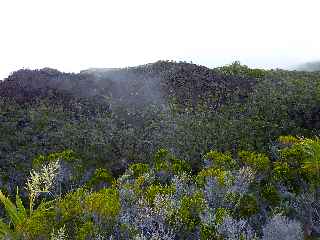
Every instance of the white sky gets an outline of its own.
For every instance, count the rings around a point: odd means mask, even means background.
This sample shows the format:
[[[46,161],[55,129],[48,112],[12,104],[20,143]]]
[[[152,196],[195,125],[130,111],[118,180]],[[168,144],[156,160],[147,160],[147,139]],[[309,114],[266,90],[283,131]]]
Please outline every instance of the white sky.
[[[226,64],[236,60],[253,67],[271,68],[291,66],[302,62],[320,59],[320,0],[192,0],[86,0],[0,0],[0,80],[11,72],[23,68],[35,68],[50,67],[65,71],[77,72],[82,69],[93,67],[117,67],[132,66],[152,62],[161,59],[193,61],[195,63],[211,67]]]

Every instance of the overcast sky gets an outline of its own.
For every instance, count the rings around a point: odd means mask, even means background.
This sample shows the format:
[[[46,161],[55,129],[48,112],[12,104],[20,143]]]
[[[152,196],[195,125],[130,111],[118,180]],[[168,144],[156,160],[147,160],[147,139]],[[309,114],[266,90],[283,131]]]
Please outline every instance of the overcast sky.
[[[319,29],[320,17],[320,0],[192,0],[91,0],[0,0],[0,80],[11,72],[23,68],[37,68],[50,67],[65,71],[77,72],[82,69],[94,67],[120,67],[137,65],[164,59],[193,62],[211,67],[225,64],[238,60],[252,67],[271,68],[283,68],[304,62],[320,59],[320,33]]]

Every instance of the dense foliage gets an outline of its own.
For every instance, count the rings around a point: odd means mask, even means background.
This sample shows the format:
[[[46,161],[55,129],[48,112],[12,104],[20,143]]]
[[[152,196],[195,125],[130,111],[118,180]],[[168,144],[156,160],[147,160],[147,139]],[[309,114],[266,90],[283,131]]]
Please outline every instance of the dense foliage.
[[[241,151],[234,158],[229,154],[212,150],[203,157],[203,163],[200,171],[193,172],[188,162],[178,159],[165,149],[161,149],[154,155],[152,164],[138,163],[131,164],[124,173],[115,180],[106,169],[99,169],[84,185],[68,190],[61,189],[61,184],[67,180],[65,162],[69,163],[72,152],[68,151],[52,154],[41,159],[41,166],[31,172],[26,184],[28,195],[26,203],[21,200],[18,189],[14,201],[0,192],[0,199],[6,210],[6,218],[0,222],[0,235],[6,239],[213,239],[283,239],[298,240],[320,231],[320,195],[320,141],[317,137],[313,139],[285,136],[278,139],[278,158],[272,161],[266,154],[247,151]],[[28,203],[29,209],[24,206]]]
[[[320,131],[320,72],[310,72],[251,69],[237,62],[217,69],[211,69],[193,64],[160,61],[155,63],[126,69],[93,69],[76,74],[62,73],[52,69],[32,70],[19,70],[0,83],[0,199],[4,206],[0,208],[0,235],[10,239],[207,239],[301,239],[320,234],[319,177],[320,139],[316,138]]]

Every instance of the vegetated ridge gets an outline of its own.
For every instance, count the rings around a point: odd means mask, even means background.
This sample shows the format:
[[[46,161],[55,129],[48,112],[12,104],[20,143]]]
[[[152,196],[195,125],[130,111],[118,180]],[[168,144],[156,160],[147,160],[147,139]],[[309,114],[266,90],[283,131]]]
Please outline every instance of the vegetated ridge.
[[[60,72],[49,68],[37,70],[18,70],[0,83],[0,189],[11,196],[16,193],[16,187],[20,186],[19,194],[24,201],[22,206],[18,197],[15,206],[21,210],[8,209],[11,215],[0,223],[0,235],[20,236],[24,239],[45,239],[58,233],[48,225],[37,222],[36,217],[48,223],[54,214],[57,220],[55,228],[72,239],[96,239],[100,236],[118,239],[150,239],[157,235],[164,239],[276,239],[300,239],[319,234],[319,167],[319,141],[316,137],[320,132],[320,72],[251,69],[238,62],[214,69],[183,62],[159,61],[154,63],[121,69],[88,69],[77,74]],[[39,182],[39,193],[32,186],[35,177],[41,174],[52,170],[50,191]],[[13,206],[5,196],[0,194],[0,199],[5,205],[5,209],[0,210],[0,216],[5,216],[4,211]],[[158,217],[157,208],[162,204],[177,210],[167,209],[164,219]],[[21,216],[7,229],[9,218],[15,210]],[[53,209],[50,216],[41,210],[42,204],[53,204]],[[74,202],[80,212],[69,210],[69,204]],[[23,187],[32,169],[36,171],[29,178],[27,188]],[[30,209],[24,211],[22,207],[28,200]],[[55,201],[48,203],[48,192]],[[20,224],[28,220],[25,228]],[[271,230],[280,225],[276,233]],[[153,213],[143,215],[148,209]],[[144,222],[138,215],[145,216]],[[124,202],[132,202],[127,207]]]

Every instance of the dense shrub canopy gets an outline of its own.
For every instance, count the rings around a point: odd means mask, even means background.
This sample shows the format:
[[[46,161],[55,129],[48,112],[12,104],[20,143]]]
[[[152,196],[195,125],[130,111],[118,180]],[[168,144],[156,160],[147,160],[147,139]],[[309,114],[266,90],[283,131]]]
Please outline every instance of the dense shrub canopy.
[[[319,215],[320,207],[319,203],[320,175],[314,172],[319,165],[320,153],[320,143],[318,139],[299,139],[289,136],[279,138],[279,158],[272,162],[263,154],[243,150],[233,158],[227,153],[212,151],[205,155],[202,170],[192,173],[186,161],[177,159],[168,151],[161,149],[154,155],[152,164],[138,163],[133,164],[117,179],[113,180],[108,171],[99,168],[86,183],[71,190],[61,189],[61,173],[64,173],[65,163],[70,161],[70,151],[52,154],[42,158],[42,166],[31,172],[27,182],[29,209],[25,207],[17,190],[15,203],[0,191],[0,198],[7,215],[0,223],[0,236],[10,239],[69,239],[217,239],[301,239],[305,236],[319,233],[320,220]],[[105,182],[109,185],[99,185],[100,181]],[[51,195],[43,195],[50,191]],[[40,161],[38,157],[34,162]]]

